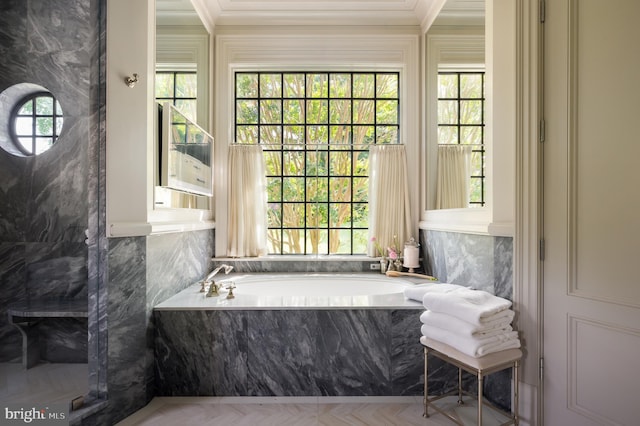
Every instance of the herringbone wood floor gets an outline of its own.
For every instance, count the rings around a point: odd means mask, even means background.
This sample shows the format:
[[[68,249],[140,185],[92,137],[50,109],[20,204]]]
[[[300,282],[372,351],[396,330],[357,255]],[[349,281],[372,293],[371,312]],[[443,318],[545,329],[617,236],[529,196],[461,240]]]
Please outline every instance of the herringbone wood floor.
[[[228,426],[299,426],[314,425],[337,426],[408,426],[417,425],[428,426],[451,425],[451,421],[438,414],[433,414],[427,419],[423,418],[423,405],[420,397],[398,398],[369,398],[365,397],[329,398],[304,397],[298,398],[202,398],[156,397],[149,405],[123,421],[117,426]],[[447,407],[455,409],[465,424],[475,424],[476,405],[471,401],[462,408],[458,408],[454,398],[442,403]],[[505,419],[486,410],[483,419],[485,425],[496,425]]]
[[[421,397],[350,397],[341,398],[321,397],[262,398],[242,397],[156,397],[144,408],[121,422],[119,426],[285,426],[323,425],[328,426],[408,426],[417,425],[428,426],[451,425],[449,420],[438,414],[433,414],[427,419],[422,417],[423,409]],[[26,371],[17,363],[0,363],[0,403],[69,402],[74,397],[86,394],[88,373],[86,364],[40,364]],[[471,400],[463,407],[456,407],[455,397],[449,400],[443,400],[447,408],[454,409],[466,424],[475,424],[476,404]],[[502,419],[485,408],[484,425],[498,425]]]

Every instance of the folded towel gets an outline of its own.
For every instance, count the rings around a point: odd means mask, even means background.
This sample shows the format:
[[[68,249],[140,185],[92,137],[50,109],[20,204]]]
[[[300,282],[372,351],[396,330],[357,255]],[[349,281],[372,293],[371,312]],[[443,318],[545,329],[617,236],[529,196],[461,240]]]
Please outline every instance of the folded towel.
[[[426,325],[451,331],[463,336],[468,336],[485,337],[505,331],[512,331],[511,323],[514,317],[514,312],[508,309],[488,317],[490,320],[483,319],[480,325],[470,323],[448,314],[430,311],[423,312],[420,317],[420,321]]]
[[[424,294],[435,292],[440,293],[444,293],[463,288],[466,288],[459,285],[443,283],[428,283],[424,284],[420,284],[405,288],[404,293],[405,297],[409,299],[418,301],[423,302]]]
[[[521,347],[517,332],[513,331],[481,339],[477,338],[461,336],[444,329],[423,325],[421,329],[422,334],[431,339],[439,341],[448,345],[465,354],[477,358],[492,353],[507,349],[517,348]]]
[[[512,306],[510,301],[481,290],[473,290],[466,288],[460,288],[446,293],[428,292],[423,296],[423,304],[427,310],[437,312],[446,313],[473,324],[478,325],[482,325],[482,320],[502,311],[509,309]]]

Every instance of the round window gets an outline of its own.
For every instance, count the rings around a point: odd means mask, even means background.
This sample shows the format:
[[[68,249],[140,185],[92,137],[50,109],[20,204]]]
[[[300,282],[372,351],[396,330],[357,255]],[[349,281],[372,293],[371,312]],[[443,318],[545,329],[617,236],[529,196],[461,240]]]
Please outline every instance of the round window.
[[[24,157],[38,155],[50,149],[56,142],[62,131],[64,118],[63,110],[59,102],[49,90],[39,85],[28,83],[21,83],[10,87],[0,94],[0,123],[7,123],[0,126],[0,147],[11,154]]]
[[[29,95],[20,101],[14,111],[11,118],[12,128],[12,138],[17,148],[27,156],[39,154],[51,148],[56,141],[62,129],[63,121],[63,114],[61,106],[51,93],[45,92],[38,93]]]

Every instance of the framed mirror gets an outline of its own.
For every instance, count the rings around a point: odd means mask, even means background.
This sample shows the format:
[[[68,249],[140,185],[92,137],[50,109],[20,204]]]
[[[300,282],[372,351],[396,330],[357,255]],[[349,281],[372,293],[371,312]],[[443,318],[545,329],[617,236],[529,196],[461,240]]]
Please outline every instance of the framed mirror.
[[[210,105],[210,58],[209,51],[210,35],[190,0],[156,0],[156,60],[155,97],[158,105],[168,104],[197,128],[204,132],[211,132]],[[211,210],[211,191],[191,186],[187,188],[183,186],[168,185],[166,179],[163,183],[163,160],[160,151],[162,144],[162,125],[159,115],[157,121],[156,168],[156,182],[154,190],[154,209],[190,209]],[[213,171],[209,167],[209,176],[201,179],[210,182]],[[166,173],[167,162],[164,167]]]

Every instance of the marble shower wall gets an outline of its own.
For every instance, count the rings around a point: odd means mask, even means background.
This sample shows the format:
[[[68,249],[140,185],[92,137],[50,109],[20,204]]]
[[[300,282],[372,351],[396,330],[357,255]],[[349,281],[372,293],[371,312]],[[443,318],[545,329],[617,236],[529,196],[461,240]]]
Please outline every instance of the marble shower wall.
[[[203,277],[210,269],[211,258],[214,252],[214,232],[209,230],[166,234],[143,237],[113,238],[108,240],[108,293],[107,297],[108,337],[106,358],[108,358],[107,385],[109,396],[109,410],[101,414],[110,424],[115,423],[147,404],[155,394],[154,349],[154,327],[152,319],[153,306],[167,299]]]
[[[0,17],[0,93],[16,84],[27,82],[37,84],[49,89],[60,102],[65,113],[63,130],[57,142],[50,150],[35,157],[17,157],[0,150],[0,342],[0,361],[15,361],[21,354],[20,334],[7,321],[6,306],[32,298],[56,298],[87,299],[87,247],[85,243],[85,231],[88,227],[88,160],[89,146],[95,135],[91,130],[93,114],[97,112],[92,93],[97,77],[92,59],[96,55],[98,36],[98,0],[6,0],[2,2]],[[68,361],[86,360],[87,324],[86,320],[67,322],[49,321],[43,329],[46,360],[64,361],[60,354],[81,352],[81,356]],[[68,339],[72,334],[78,338]]]

